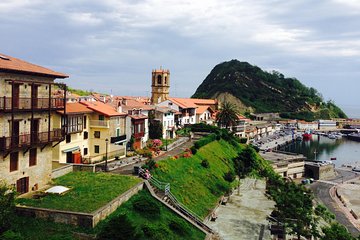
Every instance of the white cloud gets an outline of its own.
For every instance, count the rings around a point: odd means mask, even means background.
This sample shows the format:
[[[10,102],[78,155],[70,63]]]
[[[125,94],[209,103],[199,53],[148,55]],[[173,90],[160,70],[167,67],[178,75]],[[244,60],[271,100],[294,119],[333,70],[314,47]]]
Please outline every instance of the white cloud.
[[[97,26],[99,25],[104,21],[100,18],[96,17],[93,13],[87,12],[72,12],[74,13],[69,13],[68,16],[71,22],[73,22],[76,24],[84,25]]]

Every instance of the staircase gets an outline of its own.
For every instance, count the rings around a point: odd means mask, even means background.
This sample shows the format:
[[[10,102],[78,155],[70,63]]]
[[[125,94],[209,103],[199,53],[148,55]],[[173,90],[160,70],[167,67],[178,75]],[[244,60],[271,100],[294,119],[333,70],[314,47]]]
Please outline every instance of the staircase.
[[[177,200],[175,196],[171,193],[170,188],[170,183],[164,183],[153,177],[151,177],[145,181],[146,186],[149,190],[153,197],[154,197],[171,209],[173,210],[182,217],[189,222],[201,230],[208,235],[213,235],[216,233],[212,229],[205,224],[198,215],[193,212]],[[139,173],[140,176],[146,172],[140,168]]]

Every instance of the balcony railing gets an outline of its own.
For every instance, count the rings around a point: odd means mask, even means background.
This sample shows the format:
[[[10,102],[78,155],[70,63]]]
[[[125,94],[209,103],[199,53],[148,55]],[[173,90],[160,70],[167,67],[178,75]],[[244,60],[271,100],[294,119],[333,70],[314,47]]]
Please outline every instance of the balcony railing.
[[[0,100],[0,111],[22,110],[32,110],[30,109],[39,110],[46,110],[50,108],[51,109],[57,110],[65,108],[64,107],[64,99],[62,98],[51,98],[49,104],[49,98],[19,98],[5,97],[1,97]]]
[[[133,135],[135,139],[141,139],[139,138],[144,137],[145,133],[143,132],[137,132],[139,133],[134,133]]]
[[[120,135],[122,136],[112,137],[111,136],[110,143],[113,143],[126,140],[126,135]]]
[[[12,149],[16,149],[33,146],[39,144],[44,144],[56,141],[59,141],[63,139],[64,135],[64,133],[62,129],[54,129],[53,131],[45,132],[41,132],[33,134],[24,134],[16,136],[6,137],[1,137],[0,140],[0,151],[6,151]]]
[[[96,127],[109,128],[110,124],[109,125],[109,120],[90,120],[90,127]]]

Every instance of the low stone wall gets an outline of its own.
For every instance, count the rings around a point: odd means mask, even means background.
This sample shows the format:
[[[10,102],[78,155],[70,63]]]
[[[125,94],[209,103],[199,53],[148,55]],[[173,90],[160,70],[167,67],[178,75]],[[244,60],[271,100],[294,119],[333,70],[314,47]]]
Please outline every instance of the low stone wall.
[[[73,167],[74,171],[80,171],[91,172],[95,172],[95,165],[93,164],[73,164]]]
[[[180,139],[168,145],[167,150],[168,151],[169,151],[181,145],[189,140],[189,138],[187,137],[181,137]]]
[[[52,179],[60,177],[67,174],[71,172],[73,172],[73,167],[72,165],[69,165],[65,166],[52,170],[52,173],[51,177]]]
[[[90,228],[95,227],[100,221],[104,219],[118,208],[121,204],[125,202],[138,192],[143,189],[144,182],[142,182],[137,185],[116,198],[106,205],[95,211],[91,213],[87,213],[75,212],[59,210],[40,208],[23,206],[16,206],[16,210],[17,214],[30,217],[46,219],[46,220],[55,222],[68,224]]]
[[[123,203],[129,200],[132,196],[136,194],[141,190],[142,190],[144,186],[144,185],[143,181],[136,186],[130,189],[126,192],[113,200],[105,206],[99,209],[92,213],[93,215],[93,227],[97,225],[100,221],[104,219],[113,212]]]

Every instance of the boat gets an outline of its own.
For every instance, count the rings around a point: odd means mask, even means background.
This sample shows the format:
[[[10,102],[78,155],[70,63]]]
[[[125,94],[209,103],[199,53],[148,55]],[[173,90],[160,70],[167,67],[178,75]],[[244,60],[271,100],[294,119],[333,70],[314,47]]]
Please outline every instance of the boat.
[[[297,136],[296,139],[296,141],[302,141],[302,137],[301,136]]]
[[[347,137],[348,139],[356,141],[360,141],[360,133],[350,133],[352,134],[348,134]]]
[[[303,140],[310,140],[312,137],[312,135],[310,131],[305,131],[303,135],[301,136],[303,136]]]
[[[337,160],[337,158],[335,157],[331,157],[330,160]]]

